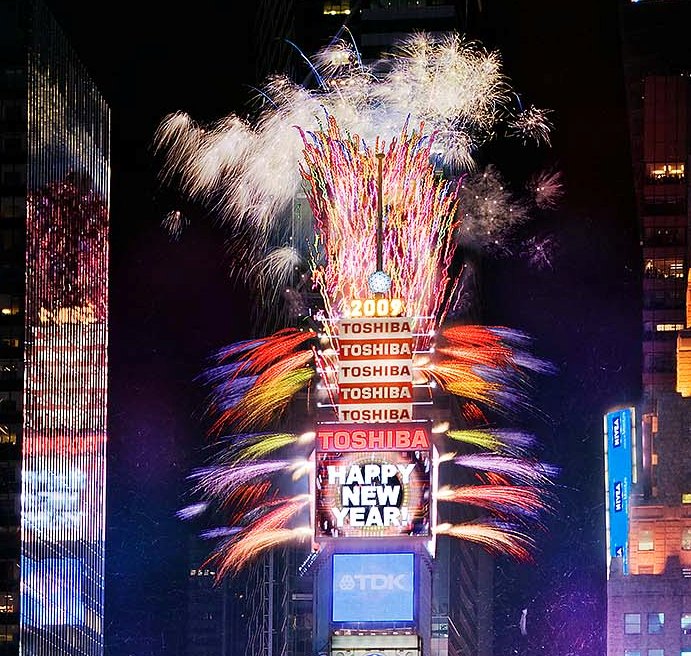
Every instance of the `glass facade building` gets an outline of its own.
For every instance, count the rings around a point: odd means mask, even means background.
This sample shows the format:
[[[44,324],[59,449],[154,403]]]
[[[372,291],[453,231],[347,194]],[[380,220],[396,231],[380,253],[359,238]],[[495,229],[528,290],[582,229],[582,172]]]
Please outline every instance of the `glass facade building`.
[[[13,475],[3,479],[6,499],[0,542],[3,567],[0,591],[6,602],[0,617],[2,653],[98,655],[103,653],[105,514],[105,470],[107,397],[109,192],[110,186],[110,111],[50,13],[40,2],[0,1],[1,73],[0,83],[2,168],[0,217],[2,284],[2,317],[3,407],[0,416],[3,468]]]

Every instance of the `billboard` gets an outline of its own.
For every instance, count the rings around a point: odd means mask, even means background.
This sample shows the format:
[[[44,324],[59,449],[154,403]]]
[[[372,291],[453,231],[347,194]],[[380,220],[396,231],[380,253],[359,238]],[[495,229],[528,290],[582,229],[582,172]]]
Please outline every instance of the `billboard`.
[[[413,553],[350,553],[333,555],[332,599],[332,622],[412,622],[414,618],[414,593],[415,585]]]
[[[346,423],[359,422],[379,422],[410,421],[413,415],[413,385],[412,368],[413,340],[412,319],[404,317],[364,317],[341,319],[337,325],[339,361],[338,378],[339,400],[339,420]]]
[[[26,276],[21,518],[20,605],[19,628],[21,653],[39,656],[101,656],[104,652],[103,625],[104,612],[106,455],[107,433],[109,260],[110,110],[75,59],[66,41],[56,32],[53,18],[41,12],[36,14],[36,56],[31,58],[27,77],[29,111],[26,216]]]
[[[426,424],[360,425],[345,425],[320,426],[317,432],[315,458],[315,539],[413,536],[429,538],[431,534],[432,478],[432,464],[429,435]]]
[[[629,497],[632,480],[632,457],[635,435],[635,408],[629,407],[607,413],[604,418],[606,514],[606,528],[608,575],[610,562],[613,557],[622,557],[623,574],[628,574],[629,503]]]

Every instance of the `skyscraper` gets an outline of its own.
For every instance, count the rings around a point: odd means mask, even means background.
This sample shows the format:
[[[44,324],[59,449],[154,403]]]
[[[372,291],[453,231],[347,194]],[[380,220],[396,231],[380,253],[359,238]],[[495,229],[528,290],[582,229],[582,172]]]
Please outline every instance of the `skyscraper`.
[[[460,16],[455,3],[442,1],[352,2],[342,1],[318,2],[309,0],[300,2],[261,3],[257,8],[257,24],[261,26],[256,60],[260,83],[268,73],[286,73],[299,82],[311,76],[300,50],[310,56],[336,38],[355,43],[364,61],[370,61],[391,50],[397,42],[416,31],[425,31],[438,36],[459,31],[462,25],[467,28],[468,15]],[[431,615],[426,619],[431,625],[432,636],[424,649],[435,656],[475,653],[481,656],[490,654],[492,645],[492,558],[477,546],[466,544],[460,545],[450,538],[441,536],[439,543],[432,589],[428,591]],[[253,626],[258,627],[249,640],[250,654],[302,655],[312,648],[310,636],[314,628],[314,650],[321,653],[328,649],[324,635],[318,635],[318,614],[313,608],[310,582],[317,572],[312,571],[310,549],[283,549],[270,556],[263,557],[253,571],[248,597]],[[308,211],[306,200],[297,198],[294,204],[294,214],[302,216]],[[308,407],[305,402],[288,417],[285,424],[295,426],[295,417]],[[324,576],[321,585],[332,585],[329,576]]]
[[[608,655],[642,656],[691,655],[691,459],[689,447],[691,420],[686,354],[689,328],[688,277],[690,258],[688,231],[691,224],[688,205],[689,103],[691,62],[687,31],[691,15],[691,3],[681,0],[662,2],[620,0],[620,14],[634,184],[643,259],[643,306],[642,329],[643,353],[642,394],[638,421],[632,422],[631,489],[622,488],[623,504],[616,498],[616,477],[609,476],[614,495],[609,498],[609,515],[616,521],[616,511],[628,516],[624,534],[627,545],[611,552],[608,588]],[[610,424],[608,444],[616,443],[618,426]]]
[[[110,111],[51,14],[41,3],[4,0],[0,4],[0,150],[3,156],[0,183],[0,313],[1,354],[0,461],[4,475],[0,586],[0,653],[101,655],[103,651],[104,552],[105,544],[105,469],[107,381],[108,258],[110,162]]]

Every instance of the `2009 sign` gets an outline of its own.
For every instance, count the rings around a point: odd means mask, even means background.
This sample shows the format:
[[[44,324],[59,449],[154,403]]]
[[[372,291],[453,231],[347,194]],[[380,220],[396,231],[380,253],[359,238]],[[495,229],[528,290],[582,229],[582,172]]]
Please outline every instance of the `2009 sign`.
[[[351,318],[370,317],[394,317],[402,315],[403,311],[403,303],[401,299],[396,298],[392,299],[384,298],[379,298],[375,299],[369,298],[367,299],[353,299],[350,303],[350,312],[349,314]]]

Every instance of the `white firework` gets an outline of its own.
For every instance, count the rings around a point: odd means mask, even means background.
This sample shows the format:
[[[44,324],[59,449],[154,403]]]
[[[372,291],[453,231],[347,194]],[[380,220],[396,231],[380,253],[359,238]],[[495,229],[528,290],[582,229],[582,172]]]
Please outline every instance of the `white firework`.
[[[180,237],[184,228],[188,225],[189,221],[183,216],[181,212],[177,210],[173,210],[166,215],[162,221],[162,226],[173,240],[177,241]]]
[[[457,241],[460,245],[474,250],[500,253],[507,249],[507,243],[517,228],[530,218],[527,204],[521,199],[515,197],[507,187],[501,174],[494,166],[489,165],[483,171],[467,176],[462,184],[459,196],[460,225],[457,232]]]
[[[298,251],[291,246],[284,246],[273,250],[256,264],[252,271],[256,276],[265,302],[271,304],[277,299],[277,290],[290,287],[293,283],[302,260]]]
[[[339,41],[317,53],[314,63],[318,88],[307,88],[279,75],[269,78],[261,94],[266,101],[254,121],[246,121],[233,114],[205,128],[180,111],[165,117],[154,136],[155,152],[163,154],[162,183],[179,182],[180,191],[190,199],[208,207],[219,220],[234,232],[253,235],[242,242],[253,253],[245,259],[256,261],[286,240],[292,218],[290,206],[303,184],[300,174],[304,145],[300,132],[321,131],[328,116],[333,116],[344,132],[357,136],[370,146],[378,139],[387,144],[400,135],[404,125],[419,126],[434,140],[436,162],[455,175],[474,170],[476,153],[489,138],[510,135],[546,139],[550,129],[544,113],[531,107],[527,113],[514,106],[516,97],[504,76],[500,56],[456,35],[437,38],[419,33],[401,42],[394,52],[365,67],[353,47]],[[515,206],[492,216],[473,210],[473,216],[482,224],[470,229],[477,236],[492,222],[514,225],[523,217]],[[493,230],[482,243],[490,244],[501,236],[501,229]],[[293,244],[305,257],[309,244]],[[281,273],[271,265],[265,272]]]
[[[297,128],[307,131],[319,130],[326,114],[334,116],[343,130],[372,143],[376,136],[388,142],[399,134],[406,120],[412,125],[423,123],[429,134],[434,133],[439,155],[445,163],[471,168],[474,153],[488,137],[507,128],[523,137],[517,126],[526,121],[510,107],[511,90],[503,75],[500,55],[455,35],[437,39],[425,34],[417,34],[402,42],[394,53],[369,66],[354,66],[358,59],[349,45],[339,42],[317,54],[315,67],[325,81],[318,89],[308,89],[294,83],[284,76],[272,76],[264,89],[264,95],[272,100],[251,126],[232,114],[208,129],[201,128],[185,113],[177,112],[165,118],[154,136],[155,151],[166,150],[166,156],[161,178],[165,180],[177,174],[183,177],[183,191],[192,197],[209,196],[219,203],[220,216],[227,221],[239,219],[251,222],[261,231],[276,220],[300,186],[298,163],[302,157],[303,143]],[[541,131],[549,129],[543,121]]]
[[[533,106],[529,106],[512,117],[508,122],[509,134],[519,138],[526,144],[532,141],[539,145],[543,143],[550,145],[550,133],[552,129],[552,125],[548,118],[548,110],[540,109]]]

